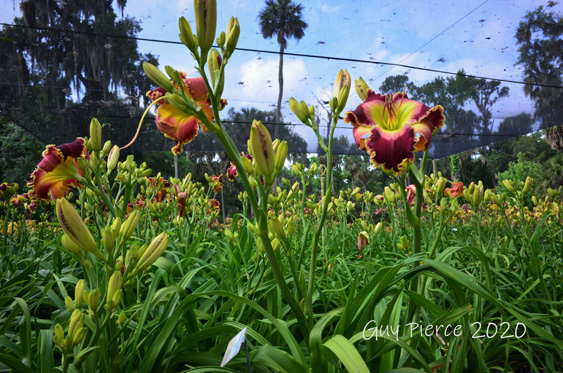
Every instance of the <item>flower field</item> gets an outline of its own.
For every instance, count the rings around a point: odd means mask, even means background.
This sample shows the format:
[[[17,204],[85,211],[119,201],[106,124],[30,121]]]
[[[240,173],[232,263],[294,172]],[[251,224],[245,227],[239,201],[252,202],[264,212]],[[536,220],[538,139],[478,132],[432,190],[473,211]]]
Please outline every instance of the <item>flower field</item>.
[[[221,125],[220,112],[227,102],[222,98],[225,68],[236,46],[240,31],[237,19],[232,17],[225,32],[216,35],[215,1],[197,1],[195,35],[186,19],[180,19],[180,37],[194,58],[202,76],[194,77],[166,66],[167,75],[148,63],[143,68],[156,86],[148,93],[156,110],[156,127],[176,143],[172,151],[177,153],[196,136],[217,136],[232,162],[226,175],[206,175],[207,183],[195,182],[190,174],[178,179],[160,177],[131,156],[119,158],[123,147],[105,141],[101,124],[93,118],[88,136],[66,144],[48,145],[25,190],[6,181],[0,187],[0,368],[20,372],[340,372],[563,372],[563,219],[561,187],[539,195],[530,176],[523,182],[506,180],[496,189],[486,189],[480,181],[467,184],[428,172],[428,147],[436,130],[448,119],[441,105],[432,108],[408,98],[404,91],[389,95],[376,94],[360,77],[354,84],[347,70],[337,75],[331,105],[334,114],[330,136],[325,140],[317,128],[313,107],[292,98],[289,105],[297,117],[314,131],[326,155],[326,164],[287,164],[288,143],[274,139],[260,121],[252,123],[246,154],[239,151]],[[389,176],[390,184],[381,190],[333,190],[332,135],[341,115],[353,128],[356,145]],[[245,190],[238,196],[242,212],[220,220],[220,203],[214,198],[228,182],[240,183]],[[348,103],[349,90],[355,88],[362,103]],[[242,330],[243,342],[229,344]],[[311,185],[320,180],[320,192]],[[285,167],[290,178],[279,175]],[[415,162],[415,153],[425,154]]]

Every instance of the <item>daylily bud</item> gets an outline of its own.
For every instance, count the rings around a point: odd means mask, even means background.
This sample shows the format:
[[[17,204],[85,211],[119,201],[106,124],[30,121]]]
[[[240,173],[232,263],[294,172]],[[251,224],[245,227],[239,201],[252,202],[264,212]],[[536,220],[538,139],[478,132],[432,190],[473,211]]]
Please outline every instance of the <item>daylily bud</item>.
[[[126,317],[125,312],[122,311],[119,316],[118,319],[118,324],[121,328],[126,320]]]
[[[180,39],[185,46],[194,54],[197,47],[196,40],[193,33],[190,25],[183,15],[179,20]]]
[[[275,218],[275,217],[268,221],[269,228],[278,238],[282,239],[286,239],[286,234],[283,228],[283,226],[279,219]]]
[[[87,331],[87,329],[86,327],[82,327],[76,331],[72,336],[72,344],[76,346],[77,345],[80,343],[81,343],[85,336]]]
[[[165,70],[167,74],[172,80],[175,84],[180,85],[182,84],[182,77],[178,71],[172,67],[168,65],[166,65],[165,68]]]
[[[351,193],[350,198],[352,198],[358,194],[361,190],[361,188],[360,187],[356,187]]]
[[[378,222],[375,227],[374,232],[376,234],[380,232],[383,227],[383,226],[382,222]]]
[[[237,44],[240,33],[240,26],[237,17],[231,17],[227,26],[226,35],[226,51],[228,55],[232,54]]]
[[[62,198],[57,200],[56,211],[57,218],[63,230],[71,240],[83,249],[96,255],[99,259],[103,260],[103,256],[97,249],[96,244],[92,235],[78,213],[67,199]]]
[[[148,62],[143,62],[143,69],[147,77],[156,84],[161,87],[168,92],[175,92],[176,90],[173,83],[156,67]]]
[[[240,160],[245,170],[248,175],[252,175],[254,171],[251,161],[245,156],[242,156],[241,155]]]
[[[104,157],[108,155],[111,149],[111,141],[109,140],[107,140],[104,144],[103,148],[101,152],[102,157]]]
[[[401,236],[400,238],[400,242],[398,245],[399,249],[404,250],[408,250],[410,247],[410,243],[406,237],[405,236]]]
[[[74,310],[71,316],[70,322],[68,330],[67,335],[72,336],[73,336],[75,332],[76,332],[83,327],[84,323],[84,314],[79,310]]]
[[[113,220],[111,227],[114,232],[119,232],[122,224],[121,220],[122,219],[118,217]]]
[[[112,173],[111,172],[116,166],[119,160],[120,153],[120,149],[118,145],[114,145],[109,153],[108,157],[107,166],[108,173]]]
[[[87,303],[91,311],[96,311],[99,306],[99,293],[97,289],[95,289],[91,291],[84,294],[84,298]]]
[[[133,271],[133,273],[137,273],[143,271],[148,268],[160,257],[167,247],[169,240],[169,236],[164,232],[163,232],[152,240],[152,241],[145,251],[143,253]]]
[[[115,242],[115,235],[113,231],[110,227],[105,227],[102,231],[102,242],[104,246],[109,253],[112,253],[114,248]]]
[[[220,78],[219,76],[220,70],[222,63],[222,59],[220,54],[217,50],[213,48],[209,54],[208,63],[208,67],[210,74],[213,88],[215,88],[216,81]],[[222,90],[222,87],[218,87],[218,90]]]
[[[225,48],[224,47],[226,40],[226,36],[225,32],[222,31],[219,35],[219,36],[216,40],[216,44],[220,47],[222,52],[225,52]]]
[[[256,163],[261,173],[265,176],[266,180],[270,183],[272,182],[275,164],[273,147],[271,137],[267,129],[260,121],[254,120],[251,128],[250,139],[250,147]]]
[[[118,271],[113,273],[113,274],[110,278],[108,284],[106,303],[109,305],[110,303],[117,291],[121,289],[122,285],[122,276],[121,271]]]
[[[358,234],[357,242],[359,251],[362,251],[365,246],[369,243],[369,237],[367,233],[368,232],[363,231]]]
[[[298,163],[294,163],[292,166],[292,169],[295,174],[297,177],[301,177],[302,173],[304,168],[303,165],[302,165]]]
[[[441,177],[440,177],[437,182],[436,185],[436,195],[440,196],[442,195],[446,185],[447,181],[445,178]]]
[[[395,198],[395,194],[387,185],[384,189],[384,195],[387,202],[392,204],[395,202],[396,196]]]
[[[93,118],[91,121],[90,126],[90,137],[89,142],[91,149],[95,152],[99,152],[101,147],[101,129],[102,131],[101,125],[97,119]]]
[[[54,331],[54,336],[53,341],[56,345],[60,345],[63,342],[64,338],[64,330],[61,324],[59,323],[56,324]]]
[[[79,246],[67,235],[65,233],[62,237],[62,243],[63,247],[72,253],[77,255],[80,254],[80,250]]]
[[[522,193],[528,193],[531,189],[533,182],[533,178],[527,177],[526,178],[525,183],[522,191],[524,192]]]
[[[275,173],[278,174],[282,169],[284,165],[288,152],[288,146],[287,141],[281,141],[278,146],[276,151],[275,158]]]
[[[349,73],[345,70],[340,70],[336,78],[333,89],[333,97],[336,97],[338,101],[338,104],[335,111],[338,113],[342,111],[347,102],[348,97],[351,83],[351,79]]]
[[[70,296],[66,296],[65,299],[65,305],[67,309],[69,312],[73,312],[75,309],[73,301],[71,297]]]
[[[216,0],[194,0],[194,4],[195,18],[198,42],[201,50],[201,56],[204,60],[207,53],[210,49],[215,39],[217,14],[216,13]]]
[[[360,77],[360,78],[355,81],[355,85],[356,91],[360,99],[364,102],[367,97],[367,94],[369,87],[365,81]]]
[[[534,205],[538,205],[538,201],[536,196],[534,194],[531,198],[532,201]]]
[[[503,180],[503,184],[507,190],[511,193],[514,193],[515,190],[512,182],[508,180]]]
[[[302,123],[308,124],[308,120],[307,119],[309,115],[309,111],[307,105],[303,102],[305,101],[301,101],[301,105],[295,98],[291,97],[289,101],[290,107],[293,112],[298,118]]]
[[[119,233],[122,237],[122,241],[127,241],[131,236],[134,232],[139,222],[140,216],[140,211],[138,210],[134,210],[129,216],[126,221],[122,225]]]
[[[86,282],[83,278],[77,282],[77,283],[75,287],[75,306],[77,309],[81,309],[83,305],[83,293],[86,288]]]

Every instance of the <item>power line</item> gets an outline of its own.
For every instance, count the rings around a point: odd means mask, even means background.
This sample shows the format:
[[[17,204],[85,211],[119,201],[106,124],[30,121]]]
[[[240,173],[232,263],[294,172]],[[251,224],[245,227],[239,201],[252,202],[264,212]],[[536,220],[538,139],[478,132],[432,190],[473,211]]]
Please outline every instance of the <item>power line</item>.
[[[398,67],[449,75],[456,75],[459,73],[448,71],[428,68],[403,64],[380,61],[349,58],[332,56],[317,55],[298,53],[284,52],[284,55],[298,57],[322,59],[349,62]],[[25,25],[19,25],[4,23],[0,23],[0,25],[6,26],[48,31],[54,31],[97,36],[118,38],[141,41],[174,44],[180,45],[182,42],[159,39],[142,38],[124,35],[116,35],[112,34],[88,32],[72,30],[67,30],[55,28],[37,27],[33,27]],[[465,74],[464,76],[471,78],[482,79],[501,82],[544,87],[563,89],[563,86],[540,83],[534,83],[508,79],[485,77],[485,76]],[[272,51],[237,47],[236,50],[248,52],[270,54],[275,54],[279,55],[280,51]]]

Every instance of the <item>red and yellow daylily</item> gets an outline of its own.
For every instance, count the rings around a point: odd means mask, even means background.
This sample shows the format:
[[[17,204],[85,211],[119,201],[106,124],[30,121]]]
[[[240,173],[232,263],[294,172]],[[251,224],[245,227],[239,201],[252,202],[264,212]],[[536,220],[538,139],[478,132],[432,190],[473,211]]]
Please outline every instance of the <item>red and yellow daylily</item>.
[[[48,145],[43,153],[43,158],[35,170],[30,176],[31,180],[27,183],[28,187],[33,189],[29,194],[30,198],[36,198],[45,200],[62,198],[70,192],[70,187],[79,185],[77,179],[81,179],[81,171],[78,167],[77,158],[88,158],[89,156],[83,139],[78,137],[75,141],[57,146],[53,145]]]
[[[368,89],[366,99],[353,111],[348,111],[344,120],[354,126],[353,132],[356,143],[359,148],[368,152],[373,164],[387,172],[392,172],[397,175],[405,172],[413,161],[415,152],[425,151],[429,146],[433,133],[443,126],[445,118],[443,114],[443,107],[439,105],[431,108],[419,102],[409,99],[405,93],[401,92],[390,95],[375,94],[373,90]]]
[[[156,123],[158,129],[166,136],[176,141],[176,145],[172,148],[173,154],[179,154],[182,150],[182,145],[193,141],[199,132],[201,122],[197,117],[189,113],[184,112],[165,100],[159,102],[160,104],[157,110]],[[213,113],[207,89],[204,82],[203,78],[187,78],[185,73],[180,72],[182,79],[183,89],[186,94],[194,101],[197,108],[202,111],[209,120],[213,121]],[[166,93],[163,88],[159,87],[146,93],[153,101],[161,97]],[[226,100],[221,100],[221,110],[226,104]],[[202,126],[203,133],[207,131],[206,127]]]

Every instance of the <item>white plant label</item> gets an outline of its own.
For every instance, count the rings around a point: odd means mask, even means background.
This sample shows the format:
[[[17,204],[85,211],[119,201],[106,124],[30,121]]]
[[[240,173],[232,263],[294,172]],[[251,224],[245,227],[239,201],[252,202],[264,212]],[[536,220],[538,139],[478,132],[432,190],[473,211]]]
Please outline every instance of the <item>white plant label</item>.
[[[245,327],[234,337],[230,341],[228,345],[220,366],[222,367],[235,357],[240,351],[242,346],[246,339],[245,333],[247,328]]]

